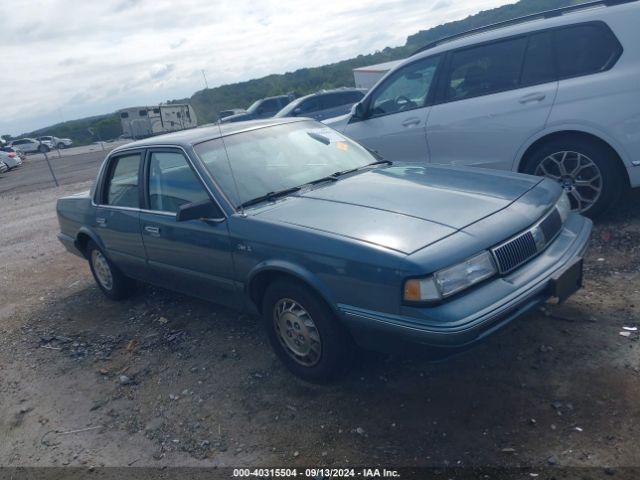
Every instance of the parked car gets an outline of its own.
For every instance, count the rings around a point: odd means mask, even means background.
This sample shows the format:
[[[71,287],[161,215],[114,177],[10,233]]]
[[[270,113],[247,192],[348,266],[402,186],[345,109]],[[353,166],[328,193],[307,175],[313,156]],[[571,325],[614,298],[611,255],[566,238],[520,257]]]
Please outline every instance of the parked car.
[[[23,138],[21,139],[14,140],[8,145],[14,148],[18,148],[25,153],[42,153],[50,151],[51,147],[47,143],[31,138]]]
[[[300,116],[309,117],[318,120],[322,120],[344,114],[349,112],[352,106],[363,98],[366,92],[364,89],[346,88],[341,89],[327,90],[320,91],[294,100],[277,113],[274,117],[296,117]]]
[[[518,21],[501,28],[493,26],[441,41],[414,55],[393,69],[375,85],[349,115],[325,122],[367,146],[397,160],[491,167],[546,176],[561,184],[570,197],[572,208],[593,216],[608,209],[626,187],[640,187],[640,67],[640,5],[637,1],[623,0],[614,2],[604,1],[573,6]]]
[[[7,146],[3,146],[5,147],[0,147],[0,151],[3,151],[9,153],[14,153],[19,156],[22,161],[26,160],[26,155],[19,148],[15,148]]]
[[[20,157],[14,152],[8,152],[0,151],[0,159],[8,168],[9,171],[22,165],[22,161]]]
[[[453,347],[475,343],[551,296],[563,301],[581,285],[583,256],[592,226],[591,221],[569,210],[569,200],[555,181],[532,176],[487,170],[420,165],[397,165],[379,157],[332,129],[309,119],[274,119],[211,127],[151,138],[116,148],[105,158],[93,190],[58,200],[57,209],[61,232],[58,237],[68,250],[87,259],[99,288],[112,300],[130,296],[136,279],[262,315],[273,348],[292,372],[312,382],[330,379],[346,366],[356,344],[383,350],[400,347],[405,342]]]
[[[227,109],[229,110],[224,110],[219,112],[218,114],[218,118],[220,119],[233,115],[240,114],[246,112],[246,110],[242,109]]]
[[[73,143],[71,139],[67,138],[61,138],[53,136],[42,136],[37,139],[53,148],[62,149],[70,147]]]
[[[256,101],[244,112],[228,116],[220,119],[220,123],[228,123],[233,122],[267,118],[273,117],[276,113],[286,106],[294,97],[287,95],[280,95],[282,96],[267,97]]]

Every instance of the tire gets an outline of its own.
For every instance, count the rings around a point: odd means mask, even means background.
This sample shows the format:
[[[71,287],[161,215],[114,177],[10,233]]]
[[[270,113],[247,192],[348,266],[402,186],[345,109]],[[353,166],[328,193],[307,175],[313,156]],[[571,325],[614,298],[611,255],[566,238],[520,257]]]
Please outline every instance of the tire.
[[[264,324],[271,344],[277,355],[291,372],[303,380],[315,383],[325,383],[337,378],[346,372],[352,361],[355,347],[347,330],[339,322],[332,311],[320,297],[307,287],[297,282],[286,280],[278,280],[268,287],[264,296],[262,306]],[[301,341],[295,346],[295,331]],[[280,316],[277,311],[285,311]]]
[[[131,296],[136,290],[136,282],[122,274],[119,270],[107,257],[104,253],[93,241],[89,241],[86,248],[86,254],[92,274],[96,283],[103,293],[111,300],[122,300]]]
[[[63,143],[58,143],[57,145],[57,149],[61,150],[65,148],[65,144]]]
[[[47,146],[45,145],[41,145],[38,147],[38,151],[41,153],[49,152],[50,150],[51,149]]]
[[[596,141],[573,136],[567,136],[552,140],[540,146],[528,157],[522,172],[540,176],[546,176],[560,183],[568,195],[573,209],[587,216],[594,218],[602,214],[612,207],[618,200],[624,188],[624,180],[618,168],[619,157],[610,149]],[[572,169],[577,168],[580,164],[580,170],[572,175]],[[559,164],[563,164],[565,173],[560,169]],[[575,182],[583,182],[582,186]],[[584,182],[591,185],[587,187]]]

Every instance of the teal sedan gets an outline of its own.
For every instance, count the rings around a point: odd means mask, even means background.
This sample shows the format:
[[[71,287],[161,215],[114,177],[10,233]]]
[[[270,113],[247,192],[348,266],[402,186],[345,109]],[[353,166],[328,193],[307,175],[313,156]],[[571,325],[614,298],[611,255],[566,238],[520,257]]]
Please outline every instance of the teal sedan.
[[[582,259],[592,228],[590,220],[570,211],[570,204],[558,183],[545,178],[481,169],[393,163],[393,158],[383,158],[325,125],[306,119],[274,119],[212,126],[142,140],[114,149],[105,159],[92,190],[58,200],[59,238],[69,251],[86,258],[98,286],[107,297],[117,301],[132,294],[138,282],[147,282],[261,316],[274,351],[293,373],[309,381],[326,381],[345,371],[358,346],[385,351],[402,349],[409,343],[432,347],[459,348],[474,344],[550,297],[562,302],[582,285]]]

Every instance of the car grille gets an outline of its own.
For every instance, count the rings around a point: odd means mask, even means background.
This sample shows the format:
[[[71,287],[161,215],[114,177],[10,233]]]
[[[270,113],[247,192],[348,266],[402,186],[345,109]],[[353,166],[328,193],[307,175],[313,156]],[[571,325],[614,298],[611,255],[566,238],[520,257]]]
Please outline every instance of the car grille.
[[[551,212],[529,229],[500,245],[492,250],[495,259],[500,273],[505,274],[510,272],[525,263],[546,248],[559,232],[562,226],[562,222],[558,211],[554,208]],[[535,239],[534,232],[538,228],[544,236],[544,244],[537,244]]]

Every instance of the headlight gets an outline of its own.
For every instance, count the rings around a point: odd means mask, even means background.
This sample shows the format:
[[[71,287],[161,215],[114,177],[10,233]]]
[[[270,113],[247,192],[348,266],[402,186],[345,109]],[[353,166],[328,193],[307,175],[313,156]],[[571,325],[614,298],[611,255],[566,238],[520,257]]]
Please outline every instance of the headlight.
[[[437,301],[452,295],[492,276],[497,272],[492,256],[489,252],[485,251],[458,264],[438,271],[430,276],[423,278],[406,280],[404,287],[404,300],[410,302]]]
[[[555,207],[559,214],[563,223],[565,222],[568,216],[571,211],[571,204],[566,192],[563,192],[560,197],[556,203]]]

